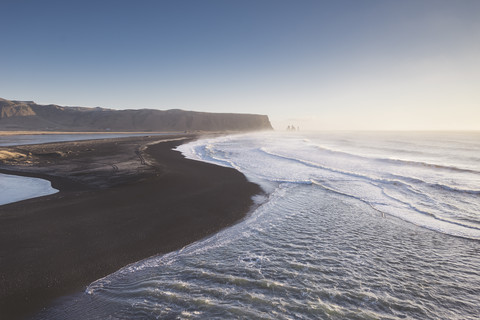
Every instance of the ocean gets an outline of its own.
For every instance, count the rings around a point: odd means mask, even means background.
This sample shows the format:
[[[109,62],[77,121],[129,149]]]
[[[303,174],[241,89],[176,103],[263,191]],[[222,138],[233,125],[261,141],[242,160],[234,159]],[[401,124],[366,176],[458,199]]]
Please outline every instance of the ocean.
[[[85,292],[60,299],[51,307],[38,314],[35,319],[353,319],[479,319],[480,310],[480,132],[267,132],[263,133],[235,135],[199,140],[177,147],[186,157],[234,168],[245,174],[248,179],[261,185],[266,193],[255,197],[255,206],[243,221],[212,236],[175,252],[139,261],[89,285]]]

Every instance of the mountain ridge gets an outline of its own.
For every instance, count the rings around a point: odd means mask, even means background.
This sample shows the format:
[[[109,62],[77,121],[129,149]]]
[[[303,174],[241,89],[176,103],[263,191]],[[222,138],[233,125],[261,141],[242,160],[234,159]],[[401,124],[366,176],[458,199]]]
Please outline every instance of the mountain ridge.
[[[181,110],[181,109],[160,110],[154,109],[133,109],[119,110],[96,107],[69,107],[52,104],[40,105],[32,101],[9,100],[0,98],[0,130],[7,131],[69,131],[73,132],[90,131],[143,131],[147,132],[154,131],[240,131],[273,130],[268,115],[232,113],[213,113]]]

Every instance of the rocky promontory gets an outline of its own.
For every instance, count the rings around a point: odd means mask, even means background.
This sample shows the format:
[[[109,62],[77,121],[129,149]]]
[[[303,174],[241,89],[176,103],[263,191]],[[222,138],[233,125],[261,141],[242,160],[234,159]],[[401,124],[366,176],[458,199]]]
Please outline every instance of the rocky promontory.
[[[69,131],[73,132],[88,131],[111,131],[134,132],[139,131],[143,132],[174,131],[240,131],[273,130],[267,115],[228,113],[216,113],[198,112],[175,109],[170,110],[142,109],[117,110],[104,108],[74,107],[67,107],[55,105],[39,105],[32,101],[23,101],[0,99],[0,131]]]

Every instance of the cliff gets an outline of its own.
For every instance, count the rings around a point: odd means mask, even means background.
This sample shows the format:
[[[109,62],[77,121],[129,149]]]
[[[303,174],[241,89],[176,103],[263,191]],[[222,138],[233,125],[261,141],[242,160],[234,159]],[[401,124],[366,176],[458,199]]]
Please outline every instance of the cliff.
[[[151,109],[127,110],[119,110],[100,108],[74,107],[64,107],[56,105],[39,105],[31,101],[19,101],[0,99],[0,130],[43,131],[150,131],[242,131],[269,130],[273,129],[267,116],[251,114],[214,113],[187,111],[175,109],[166,111]]]

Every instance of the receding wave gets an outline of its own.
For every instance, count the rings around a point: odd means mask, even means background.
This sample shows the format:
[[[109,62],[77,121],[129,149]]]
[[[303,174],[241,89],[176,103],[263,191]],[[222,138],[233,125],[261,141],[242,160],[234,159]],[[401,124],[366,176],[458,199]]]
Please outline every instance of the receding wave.
[[[480,195],[480,190],[466,189],[459,188],[442,184],[436,183],[430,183],[420,179],[412,177],[408,177],[394,174],[390,174],[390,176],[394,177],[394,178],[408,181],[420,184],[423,184],[435,189],[443,190],[451,192],[460,193],[465,193],[475,195]]]
[[[480,227],[474,226],[470,224],[463,223],[463,222],[451,219],[444,218],[434,213],[424,210],[418,208],[410,203],[401,200],[388,194],[388,193],[384,192],[385,196],[404,205],[408,208],[420,214],[422,214],[433,218],[439,221],[457,225],[463,227],[472,229],[476,230],[480,230]],[[478,221],[472,221],[474,220],[470,221],[478,224]]]
[[[349,152],[331,149],[323,146],[313,145],[319,150],[333,154],[346,156],[359,159],[363,159],[371,161],[375,161],[392,164],[399,165],[408,165],[416,167],[428,168],[439,169],[447,170],[456,172],[471,173],[480,175],[480,171],[466,168],[461,168],[456,166],[450,165],[436,164],[427,162],[410,160],[398,159],[387,158],[373,157],[369,157]]]
[[[402,187],[410,196],[418,198],[423,197],[429,198],[427,194],[418,189],[421,185],[435,189],[458,193],[474,195],[480,194],[480,190],[461,189],[437,183],[430,183],[417,178],[395,175],[391,175],[395,179],[388,179],[339,169],[325,166],[317,163],[284,155],[270,151],[263,147],[259,150],[268,155],[276,158],[301,164],[306,166],[356,178],[364,181],[381,190],[384,195],[399,204],[411,214],[406,214],[384,204],[376,203],[358,194],[349,192],[345,190],[323,184],[316,179],[306,180],[275,179],[273,181],[306,184],[313,183],[331,191],[362,201],[383,215],[388,214],[429,229],[456,236],[467,238],[480,239],[480,234],[477,234],[480,228],[465,223],[461,221],[441,216],[437,213],[432,212],[420,209],[412,204],[386,194],[384,188],[387,185],[394,185],[398,188]],[[429,217],[428,221],[420,217]]]
[[[459,172],[478,174],[480,175],[480,171],[474,170],[473,169],[461,168],[454,166],[443,165],[430,163],[426,162],[407,160],[398,159],[378,158],[377,161],[381,161],[389,163],[398,164],[405,164],[413,166],[422,167],[428,167],[436,169],[441,169]]]
[[[273,151],[269,151],[265,148],[263,147],[259,149],[259,150],[264,153],[271,156],[285,160],[295,162],[311,167],[325,170],[346,175],[373,180],[375,180],[375,178],[371,177],[361,174],[347,171],[329,167],[320,164],[305,160],[287,156],[272,152]]]
[[[415,182],[413,183],[423,184],[433,188],[449,191],[461,193],[475,194],[480,194],[480,190],[464,189],[459,188],[438,183],[431,183],[417,178],[391,174],[390,175],[398,179],[386,179],[353,172],[330,167],[322,165],[309,161],[295,158],[283,155],[269,151],[265,148],[260,148],[261,151],[271,156],[295,162],[300,163],[307,166],[342,174],[359,178],[365,179],[376,182],[381,183],[387,183],[400,184],[405,186],[411,189],[413,186],[405,182],[406,181]]]
[[[440,217],[431,212],[419,209],[411,204],[387,195],[389,197],[393,200],[400,203],[405,206],[407,210],[410,210],[413,215],[405,215],[400,213],[396,210],[379,208],[379,204],[370,201],[360,196],[356,195],[324,185],[320,181],[312,180],[312,183],[324,189],[362,202],[381,214],[382,216],[389,215],[414,224],[424,228],[462,238],[473,239],[480,240],[480,227],[477,227],[454,220]]]

